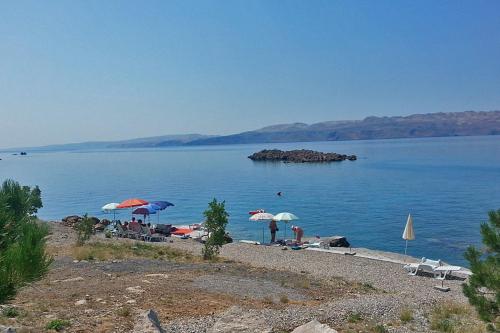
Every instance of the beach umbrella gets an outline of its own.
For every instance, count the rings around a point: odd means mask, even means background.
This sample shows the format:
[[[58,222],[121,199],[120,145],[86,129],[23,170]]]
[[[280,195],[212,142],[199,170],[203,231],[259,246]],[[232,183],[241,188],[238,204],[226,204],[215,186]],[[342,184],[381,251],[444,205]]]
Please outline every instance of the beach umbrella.
[[[113,212],[113,220],[116,220],[116,211],[119,204],[120,203],[109,203],[105,205],[101,208],[105,213]]]
[[[144,200],[136,198],[131,198],[133,199],[128,199],[120,203],[120,204],[116,207],[120,209],[127,208],[131,208],[141,206],[148,204],[148,202]]]
[[[411,214],[409,214],[407,220],[407,221],[402,237],[406,242],[405,249],[405,256],[407,252],[408,239],[409,240],[414,240],[415,238],[415,236],[413,228],[413,220],[411,216]]]
[[[273,219],[274,217],[275,216],[269,213],[258,213],[253,215],[249,218],[249,220],[254,221],[268,221]],[[262,241],[264,244],[264,236],[265,230],[263,225],[262,234]]]
[[[287,212],[281,212],[283,213],[276,214],[273,219],[276,221],[282,221],[285,223],[284,234],[284,238],[286,241],[286,228],[287,230],[286,223],[293,220],[298,220],[299,218],[295,215],[291,213]]]
[[[148,204],[146,205],[140,206],[133,210],[132,213],[132,214],[139,215],[143,215],[145,221],[146,217],[152,214],[156,214],[157,210],[159,210],[160,209],[155,209],[155,207],[158,208],[160,208],[159,207],[155,205]]]
[[[158,210],[163,210],[167,208],[167,207],[174,206],[174,204],[167,201],[154,201],[150,203],[156,205],[161,208]],[[157,216],[158,220],[158,224],[159,222],[160,216],[159,212]]]
[[[160,207],[160,210],[163,210],[170,206],[174,206],[174,204],[166,201],[154,201],[150,203]]]

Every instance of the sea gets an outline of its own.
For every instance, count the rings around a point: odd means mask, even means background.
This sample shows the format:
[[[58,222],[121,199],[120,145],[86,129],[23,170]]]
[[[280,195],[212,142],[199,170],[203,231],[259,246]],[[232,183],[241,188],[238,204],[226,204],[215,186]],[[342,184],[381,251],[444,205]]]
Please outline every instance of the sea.
[[[213,146],[29,152],[27,156],[0,153],[0,180],[11,178],[25,185],[37,185],[42,189],[43,207],[37,214],[43,220],[60,220],[65,216],[87,214],[101,218],[112,216],[101,211],[103,205],[131,198],[141,198],[149,201],[166,200],[176,205],[148,218],[153,223],[184,224],[200,223],[204,218],[203,214],[212,198],[224,202],[230,215],[228,229],[234,239],[263,240],[270,241],[266,223],[249,221],[249,211],[261,209],[271,213],[291,212],[300,218],[292,223],[303,228],[306,236],[344,235],[352,246],[402,253],[406,245],[402,235],[408,215],[412,214],[416,239],[408,242],[408,255],[443,260],[450,263],[467,266],[463,253],[469,245],[481,246],[480,223],[488,220],[488,211],[500,208],[500,136],[484,136],[329,142],[279,143]],[[247,157],[254,152],[273,148],[285,150],[306,149],[357,155],[358,160],[316,164],[300,164],[276,162],[253,162]],[[291,236],[290,224],[280,223],[278,237]],[[130,220],[131,210],[121,210],[116,217],[122,220]]]

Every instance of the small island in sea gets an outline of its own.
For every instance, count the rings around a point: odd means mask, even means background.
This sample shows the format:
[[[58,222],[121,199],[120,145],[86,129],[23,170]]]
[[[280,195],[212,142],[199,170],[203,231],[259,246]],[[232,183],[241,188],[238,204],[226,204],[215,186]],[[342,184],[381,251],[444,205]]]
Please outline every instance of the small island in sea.
[[[307,163],[330,162],[349,160],[353,161],[358,158],[354,155],[349,155],[333,153],[326,153],[317,151],[309,150],[298,150],[284,151],[276,149],[270,150],[262,150],[247,157],[254,161],[282,161],[286,163]]]

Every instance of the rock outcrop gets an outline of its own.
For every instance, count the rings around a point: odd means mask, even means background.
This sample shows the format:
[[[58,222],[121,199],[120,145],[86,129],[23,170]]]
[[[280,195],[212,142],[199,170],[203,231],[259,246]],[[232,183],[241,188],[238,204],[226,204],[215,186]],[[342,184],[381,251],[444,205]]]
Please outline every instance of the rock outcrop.
[[[337,331],[331,328],[327,325],[326,324],[322,324],[316,320],[313,320],[303,325],[296,328],[291,332],[294,333],[338,333]]]
[[[157,315],[155,311],[150,309],[140,314],[133,328],[132,333],[164,333],[166,332],[162,327]]]
[[[83,219],[84,218],[77,215],[71,215],[62,219],[61,223],[66,226],[70,227],[75,228],[77,224],[81,222]],[[90,217],[88,218],[92,220],[94,226],[100,224],[100,220],[96,217]]]
[[[322,162],[332,162],[348,160],[354,161],[358,158],[354,155],[348,155],[333,153],[325,153],[316,151],[308,150],[301,150],[283,151],[274,149],[272,150],[263,150],[248,156],[251,160],[256,161],[278,161],[299,163]]]

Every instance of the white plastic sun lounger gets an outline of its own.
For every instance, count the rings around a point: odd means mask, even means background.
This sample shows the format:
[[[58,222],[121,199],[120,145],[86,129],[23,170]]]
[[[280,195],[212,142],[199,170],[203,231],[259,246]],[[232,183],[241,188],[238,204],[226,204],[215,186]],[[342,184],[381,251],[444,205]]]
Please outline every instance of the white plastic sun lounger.
[[[418,274],[418,272],[425,272],[430,273],[434,275],[434,277],[438,277],[442,273],[440,271],[436,271],[437,268],[443,265],[443,263],[439,260],[431,260],[424,257],[421,261],[420,263],[407,264],[404,267],[408,272],[409,275],[413,275],[414,276]]]

